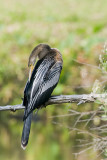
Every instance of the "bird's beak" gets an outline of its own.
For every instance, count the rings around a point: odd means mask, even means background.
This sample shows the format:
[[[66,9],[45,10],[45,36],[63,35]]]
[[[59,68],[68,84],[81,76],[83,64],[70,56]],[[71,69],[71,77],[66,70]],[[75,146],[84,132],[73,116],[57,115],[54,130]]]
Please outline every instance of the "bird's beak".
[[[33,65],[30,66],[29,75],[29,82],[31,78],[31,77],[34,67]]]

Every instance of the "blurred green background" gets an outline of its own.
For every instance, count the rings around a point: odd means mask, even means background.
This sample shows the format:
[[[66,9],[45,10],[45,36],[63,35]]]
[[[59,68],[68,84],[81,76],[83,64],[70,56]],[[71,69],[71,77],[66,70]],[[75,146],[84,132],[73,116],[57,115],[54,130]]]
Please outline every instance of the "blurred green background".
[[[48,43],[53,48],[57,48],[62,52],[64,63],[62,72],[59,83],[53,94],[55,95],[64,94],[77,94],[90,93],[92,89],[93,84],[96,79],[103,81],[105,78],[99,70],[94,67],[99,65],[99,55],[101,54],[102,46],[106,40],[107,34],[107,0],[61,0],[56,0],[52,1],[48,0],[5,0],[0,2],[0,105],[14,104],[18,104],[22,103],[21,99],[23,96],[23,92],[28,76],[28,69],[27,64],[29,55],[35,46],[40,43]],[[76,147],[77,142],[76,138],[84,138],[84,136],[79,135],[75,132],[69,132],[69,125],[72,129],[77,117],[68,116],[64,117],[53,117],[56,115],[61,115],[68,114],[71,108],[81,111],[88,111],[96,107],[94,104],[88,104],[82,105],[78,108],[75,104],[67,104],[63,105],[53,105],[39,111],[38,118],[33,120],[32,125],[29,143],[25,151],[21,149],[20,145],[23,123],[22,119],[24,110],[14,112],[4,111],[0,112],[0,160],[17,160],[21,159],[26,160],[69,160],[73,159],[82,160],[88,160],[96,158],[97,154],[99,154],[92,149],[79,155],[78,157],[75,157],[73,153],[78,152],[81,148]],[[86,63],[94,65],[92,66],[82,65],[81,63]],[[96,159],[100,159],[100,156]]]

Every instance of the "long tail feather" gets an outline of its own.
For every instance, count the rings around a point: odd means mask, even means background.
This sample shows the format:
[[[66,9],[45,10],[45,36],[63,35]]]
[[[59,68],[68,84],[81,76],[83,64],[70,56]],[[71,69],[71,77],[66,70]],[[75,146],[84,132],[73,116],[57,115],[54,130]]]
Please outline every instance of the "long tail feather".
[[[21,143],[21,147],[24,149],[26,149],[26,147],[28,143],[30,131],[31,126],[31,122],[33,113],[32,111],[24,121],[23,131],[22,134]]]

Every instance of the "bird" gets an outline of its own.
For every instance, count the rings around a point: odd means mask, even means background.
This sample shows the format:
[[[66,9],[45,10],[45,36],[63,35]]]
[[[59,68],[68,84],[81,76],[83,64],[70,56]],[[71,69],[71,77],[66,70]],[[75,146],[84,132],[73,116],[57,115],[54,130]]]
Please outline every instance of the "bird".
[[[34,48],[29,57],[28,64],[29,69],[30,67],[29,73],[29,77],[26,84],[24,91],[24,94],[23,103],[22,103],[25,107],[24,115],[23,119],[24,123],[21,140],[21,147],[25,150],[28,143],[30,132],[32,118],[33,114],[33,110],[37,109],[37,110],[49,100],[54,89],[57,85],[59,81],[60,76],[63,64],[62,54],[61,54],[59,50],[55,48],[51,48],[48,44],[42,43],[41,43]]]

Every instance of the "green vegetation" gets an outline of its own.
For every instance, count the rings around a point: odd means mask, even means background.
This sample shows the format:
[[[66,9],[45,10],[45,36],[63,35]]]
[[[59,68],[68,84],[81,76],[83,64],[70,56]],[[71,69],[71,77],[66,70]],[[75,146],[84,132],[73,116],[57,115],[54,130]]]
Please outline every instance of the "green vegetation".
[[[53,94],[80,94],[92,92],[92,88],[95,81],[97,79],[101,82],[106,81],[107,69],[107,55],[102,54],[102,48],[107,38],[107,0],[102,0],[62,0],[63,1],[56,0],[52,1],[46,0],[42,1],[42,0],[12,0],[4,1],[6,0],[0,2],[0,105],[13,104],[20,104],[23,96],[23,92],[28,76],[28,70],[27,63],[30,52],[38,43],[47,43],[51,46],[59,49],[63,55],[64,64],[63,65],[63,69],[59,83]],[[20,146],[22,128],[23,124],[22,119],[23,115],[23,111],[18,111],[14,113],[8,111],[0,112],[0,159],[9,160],[17,160],[21,159],[26,160],[69,160],[73,159],[80,160],[88,160],[96,158],[101,160],[101,156],[97,158],[98,152],[92,149],[79,155],[76,159],[72,153],[78,152],[83,148],[75,147],[78,144],[77,139],[93,139],[86,135],[79,134],[75,131],[70,131],[70,127],[73,127],[78,117],[71,116],[59,117],[52,117],[56,115],[64,115],[70,113],[69,109],[73,109],[77,111],[89,111],[98,108],[98,104],[86,104],[79,107],[75,104],[67,104],[63,105],[51,106],[39,111],[38,120],[35,124],[33,121],[30,137],[30,140],[27,148],[24,152]],[[100,66],[103,72],[93,66]],[[79,128],[83,129],[84,125],[79,123]],[[92,64],[92,66],[84,65],[82,63]],[[107,90],[107,85],[104,83],[105,87],[103,91]],[[104,60],[100,57],[99,61],[99,55],[104,56]],[[94,125],[91,120],[90,125]],[[88,129],[87,125],[85,129]],[[86,115],[83,120],[87,117]]]

